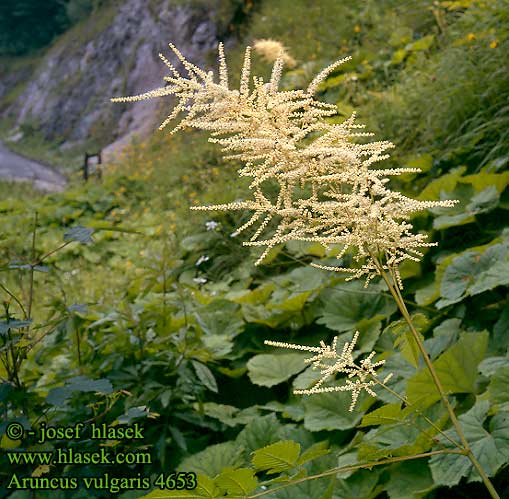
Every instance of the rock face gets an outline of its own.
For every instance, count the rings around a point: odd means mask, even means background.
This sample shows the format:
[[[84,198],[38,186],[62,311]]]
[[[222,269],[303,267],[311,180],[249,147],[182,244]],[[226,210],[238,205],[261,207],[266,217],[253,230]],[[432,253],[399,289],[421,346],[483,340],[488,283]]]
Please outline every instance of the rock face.
[[[59,142],[68,147],[92,138],[102,147],[110,141],[125,142],[135,132],[145,136],[167,113],[161,113],[159,100],[146,100],[127,105],[109,102],[111,97],[142,93],[164,85],[163,76],[167,75],[167,68],[158,56],[159,51],[178,67],[178,62],[168,47],[169,42],[174,43],[188,59],[199,64],[204,64],[204,56],[217,46],[217,34],[213,9],[180,2],[175,4],[170,0],[123,0],[119,2],[112,0],[111,5],[99,13],[95,13],[89,20],[66,33],[49,49],[22,93],[6,110],[7,114],[15,118],[17,123],[36,122],[48,140]]]

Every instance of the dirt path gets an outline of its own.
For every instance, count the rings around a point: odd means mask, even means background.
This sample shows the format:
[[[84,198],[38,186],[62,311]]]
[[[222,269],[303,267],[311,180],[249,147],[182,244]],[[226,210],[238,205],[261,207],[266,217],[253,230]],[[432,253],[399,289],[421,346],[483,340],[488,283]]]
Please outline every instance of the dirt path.
[[[33,181],[34,185],[37,189],[54,192],[61,191],[65,188],[66,182],[66,178],[49,167],[36,162],[19,155],[11,151],[0,141],[0,178],[3,179],[17,181]]]

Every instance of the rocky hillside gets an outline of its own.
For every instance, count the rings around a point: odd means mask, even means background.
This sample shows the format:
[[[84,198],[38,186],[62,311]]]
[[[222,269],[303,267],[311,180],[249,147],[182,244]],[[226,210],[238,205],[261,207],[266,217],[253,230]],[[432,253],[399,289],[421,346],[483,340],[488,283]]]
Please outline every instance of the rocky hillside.
[[[6,72],[0,71],[0,99],[4,99],[0,117],[11,117],[16,125],[29,123],[39,129],[49,141],[60,143],[64,150],[89,140],[103,148],[110,142],[109,151],[129,140],[133,133],[144,135],[154,127],[154,121],[164,116],[164,111],[156,108],[161,103],[154,101],[137,102],[133,105],[110,104],[109,97],[140,93],[161,86],[166,67],[157,56],[160,51],[179,66],[166,46],[170,41],[179,47],[186,57],[201,64],[206,53],[216,46],[218,38],[218,21],[217,10],[196,2],[190,3],[172,0],[128,0],[112,1],[107,6],[60,37],[38,61],[30,75],[25,67]]]

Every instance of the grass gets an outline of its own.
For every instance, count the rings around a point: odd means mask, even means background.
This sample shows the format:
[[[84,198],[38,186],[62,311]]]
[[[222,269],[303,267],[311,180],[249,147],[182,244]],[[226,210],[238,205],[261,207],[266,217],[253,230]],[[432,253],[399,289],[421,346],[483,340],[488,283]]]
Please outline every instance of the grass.
[[[11,203],[13,198],[21,202],[22,205],[44,196],[44,193],[34,188],[31,182],[19,181],[20,182],[0,180],[0,203],[8,199]]]
[[[502,0],[488,4],[491,8],[472,7],[450,27],[443,40],[443,46],[430,57],[404,69],[393,86],[369,104],[366,115],[370,116],[370,125],[385,137],[390,137],[406,153],[432,150],[435,156],[456,155],[458,162],[467,161],[477,170],[492,160],[499,160],[497,168],[504,166],[503,159],[509,152],[507,139],[509,126],[509,108],[507,103],[509,96],[509,66],[506,55],[509,48],[508,1]]]

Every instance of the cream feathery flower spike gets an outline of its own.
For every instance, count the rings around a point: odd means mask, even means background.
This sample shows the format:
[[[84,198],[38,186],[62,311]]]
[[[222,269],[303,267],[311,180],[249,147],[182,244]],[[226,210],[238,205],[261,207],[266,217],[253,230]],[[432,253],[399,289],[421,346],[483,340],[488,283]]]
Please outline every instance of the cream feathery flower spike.
[[[264,58],[268,62],[273,62],[280,58],[282,59],[284,63],[290,68],[296,67],[296,61],[288,52],[285,46],[279,41],[271,39],[258,39],[254,41],[253,48],[255,52]]]
[[[177,48],[169,45],[187,73],[186,78],[160,53],[160,57],[172,74],[165,79],[169,85],[137,96],[116,98],[113,102],[129,102],[156,97],[175,96],[179,100],[171,113],[161,125],[160,130],[182,113],[183,117],[171,133],[188,126],[211,132],[210,141],[220,145],[227,159],[235,159],[243,163],[238,175],[251,178],[252,200],[208,206],[194,206],[194,210],[250,210],[254,214],[236,232],[254,229],[250,239],[243,244],[265,248],[256,263],[261,263],[272,247],[293,240],[318,242],[327,249],[332,245],[339,245],[342,249],[337,258],[341,258],[347,250],[353,249],[357,268],[315,265],[323,269],[351,273],[350,278],[366,277],[366,284],[383,270],[391,270],[402,288],[397,266],[406,259],[419,260],[422,256],[420,249],[432,245],[424,234],[414,234],[408,220],[414,212],[433,207],[451,207],[456,201],[419,201],[390,190],[386,185],[391,176],[420,171],[414,168],[372,169],[373,164],[389,157],[384,153],[394,145],[386,140],[360,144],[354,142],[357,137],[373,135],[359,130],[364,127],[355,122],[355,113],[340,124],[331,124],[325,119],[337,114],[336,106],[316,100],[315,95],[321,83],[349,57],[335,62],[320,72],[305,90],[280,91],[279,87],[284,61],[283,57],[276,58],[269,83],[250,73],[251,49],[247,46],[238,90],[230,90],[223,44],[219,44],[219,77],[217,83],[212,71],[206,72],[187,61]]]
[[[343,391],[351,391],[352,400],[349,411],[353,411],[362,389],[373,397],[377,396],[371,387],[377,384],[377,375],[376,368],[385,365],[385,359],[373,363],[374,351],[356,365],[354,360],[353,353],[359,334],[358,330],[354,335],[351,342],[346,342],[340,354],[336,350],[338,337],[334,337],[331,347],[320,341],[320,347],[314,347],[267,340],[263,343],[272,346],[313,352],[314,356],[304,360],[304,362],[312,364],[313,369],[319,369],[322,377],[311,388],[302,390],[294,390],[294,394],[301,394],[308,395],[320,393]],[[344,385],[330,387],[321,387],[327,380],[333,377],[336,373],[343,373],[348,375]],[[383,381],[384,385],[391,378],[393,374],[389,374]]]

